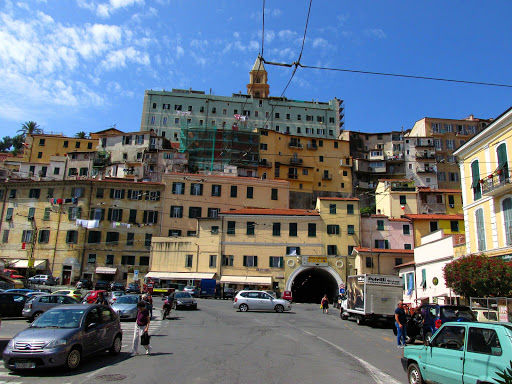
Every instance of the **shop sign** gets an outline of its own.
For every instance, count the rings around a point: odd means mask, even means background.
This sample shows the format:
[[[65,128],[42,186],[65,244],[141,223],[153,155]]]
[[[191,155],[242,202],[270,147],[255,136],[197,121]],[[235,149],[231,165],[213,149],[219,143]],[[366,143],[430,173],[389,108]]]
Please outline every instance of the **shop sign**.
[[[328,259],[327,257],[307,256],[303,256],[302,259],[302,265],[313,266],[327,266],[328,264]]]

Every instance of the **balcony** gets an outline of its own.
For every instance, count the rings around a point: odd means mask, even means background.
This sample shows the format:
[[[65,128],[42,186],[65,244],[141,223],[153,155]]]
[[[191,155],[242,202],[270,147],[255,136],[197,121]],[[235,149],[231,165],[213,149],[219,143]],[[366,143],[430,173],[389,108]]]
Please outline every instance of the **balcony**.
[[[429,174],[436,173],[436,171],[435,167],[425,167],[423,168],[417,167],[416,171],[418,172],[416,173],[424,173]]]
[[[471,133],[465,130],[461,130],[456,132],[456,136],[470,136],[471,134]]]
[[[317,150],[318,148],[317,144],[312,143],[308,143],[307,145],[307,149],[310,150]]]
[[[447,133],[447,131],[443,129],[438,128],[434,128],[433,130],[432,128],[432,134],[435,135],[443,135]]]
[[[391,155],[386,155],[385,158],[386,161],[402,161],[404,160],[404,156],[403,153],[399,152],[400,153],[395,153]]]
[[[429,141],[425,140],[418,140],[415,146],[418,147],[434,147],[434,142],[433,140]]]
[[[272,168],[272,162],[270,162],[266,160],[262,160],[259,162],[259,166],[261,167]]]
[[[288,173],[287,178],[290,179],[298,179],[298,175],[295,173]]]
[[[412,192],[416,191],[415,185],[413,181],[402,181],[398,182],[391,182],[391,191],[408,191]]]
[[[332,180],[332,175],[327,174],[323,174],[322,176],[322,180]]]
[[[293,165],[300,165],[304,162],[303,161],[301,158],[293,157],[291,158],[290,159],[290,164]]]
[[[415,157],[418,160],[434,160],[436,157],[436,155],[434,154],[416,154]]]
[[[508,168],[504,168],[497,171],[491,175],[483,180],[482,187],[482,195],[494,196],[503,194],[512,191],[512,181],[511,172]]]
[[[303,145],[297,142],[292,141],[290,142],[289,143],[289,148],[292,148],[303,149]]]

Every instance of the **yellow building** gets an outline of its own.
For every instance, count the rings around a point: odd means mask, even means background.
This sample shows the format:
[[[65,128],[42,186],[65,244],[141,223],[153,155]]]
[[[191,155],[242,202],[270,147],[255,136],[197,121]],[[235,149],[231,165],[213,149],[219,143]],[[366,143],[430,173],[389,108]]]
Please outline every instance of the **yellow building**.
[[[26,144],[23,153],[22,162],[35,163],[40,163],[49,164],[51,156],[63,156],[68,153],[78,151],[82,152],[86,151],[95,152],[99,143],[98,139],[92,138],[86,139],[82,139],[71,137],[67,137],[63,135],[41,134],[28,134],[25,139]]]
[[[414,247],[421,245],[421,238],[433,232],[440,230],[442,230],[446,236],[453,235],[465,235],[464,222],[464,216],[461,214],[450,215],[446,214],[408,214],[403,217],[411,220],[414,230]]]
[[[162,174],[162,181],[165,186],[165,194],[163,198],[163,206],[162,235],[169,236],[197,236],[197,218],[204,217],[217,217],[220,211],[250,207],[271,208],[289,208],[289,182],[281,180],[262,180],[257,178],[176,173]]]
[[[416,187],[413,181],[406,179],[383,179],[378,182],[376,190],[376,213],[384,215],[393,218],[398,218],[404,215],[411,214],[462,214],[462,191],[455,189],[432,189],[428,187]]]
[[[344,252],[328,254],[329,244],[323,244],[322,239],[328,237],[324,232],[329,224],[323,223],[322,214],[314,210],[246,208],[221,212],[217,218],[200,218],[198,236],[187,238],[156,238],[152,249],[151,270],[146,277],[158,278],[170,282],[184,280],[197,285],[200,278],[216,278],[220,284],[238,289],[249,288],[271,289],[277,291],[292,290],[295,301],[316,302],[326,293],[331,297],[337,296],[339,285],[346,281],[348,255]],[[341,201],[336,201],[339,211],[339,221],[345,218],[358,229],[357,201]],[[346,218],[353,214],[340,212],[350,204],[354,204],[354,218]],[[318,203],[318,207],[330,209],[327,203]],[[349,241],[338,240],[335,244],[345,244]],[[327,211],[326,216],[332,215]]]
[[[512,254],[512,186],[509,162],[512,145],[511,129],[512,125],[512,108],[509,108],[482,131],[455,152],[460,162],[460,168],[464,201],[464,219],[466,227],[466,250],[467,254],[482,253],[491,256],[499,256],[509,259]]]
[[[354,260],[354,274],[388,274],[392,275],[397,274],[395,266],[414,261],[414,250],[398,249],[388,249],[376,248],[356,247],[353,252]]]
[[[311,201],[315,201],[317,196],[350,196],[352,192],[352,161],[350,155],[349,141],[333,139],[309,138],[302,136],[298,136],[262,129],[260,140],[260,161],[257,174],[263,179],[278,180],[286,180],[290,182],[290,206],[310,209]]]
[[[162,184],[111,180],[78,180],[74,181],[7,182],[2,184],[0,192],[2,202],[0,258],[6,260],[25,273],[30,259],[34,259],[35,270],[52,274],[65,284],[72,283],[80,277],[88,277],[95,281],[99,279],[108,280],[126,280],[128,273],[138,269],[143,273],[148,272],[150,249],[152,237],[160,235],[161,200],[160,196],[164,188]]]

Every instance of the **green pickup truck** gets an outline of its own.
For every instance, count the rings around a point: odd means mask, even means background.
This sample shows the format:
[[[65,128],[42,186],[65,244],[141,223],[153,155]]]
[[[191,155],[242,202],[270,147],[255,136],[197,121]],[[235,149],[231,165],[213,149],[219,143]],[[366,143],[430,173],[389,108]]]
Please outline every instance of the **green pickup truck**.
[[[416,345],[406,346],[401,361],[404,369],[407,373],[408,384],[436,383],[451,384],[476,384],[495,383],[499,377],[496,373],[508,368],[512,359],[512,323],[488,323],[466,322],[451,322],[443,324],[433,336],[428,345]]]

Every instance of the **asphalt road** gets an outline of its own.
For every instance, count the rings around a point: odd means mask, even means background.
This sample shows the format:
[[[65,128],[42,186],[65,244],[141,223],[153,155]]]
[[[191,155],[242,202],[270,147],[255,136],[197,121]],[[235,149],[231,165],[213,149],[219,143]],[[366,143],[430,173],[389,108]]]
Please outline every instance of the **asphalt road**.
[[[162,299],[154,298],[155,318],[151,325],[150,330],[153,354],[133,356],[130,353],[134,322],[122,322],[124,332],[122,353],[118,356],[112,357],[105,353],[85,360],[78,370],[70,373],[64,370],[36,371],[23,374],[11,373],[2,367],[0,371],[0,383],[21,383],[90,384],[112,382],[141,384],[148,383],[226,383],[230,384],[261,383],[291,384],[316,382],[324,384],[336,383],[381,384],[406,383],[406,378],[400,363],[401,350],[396,348],[396,342],[391,329],[377,328],[356,325],[354,321],[341,321],[338,310],[332,309],[328,315],[323,314],[318,304],[293,304],[293,311],[280,314],[269,312],[235,312],[230,300],[199,300],[199,311],[172,311],[170,320],[161,321],[159,311]],[[0,331],[0,339],[5,344],[17,332],[29,325],[22,319],[3,319]]]

